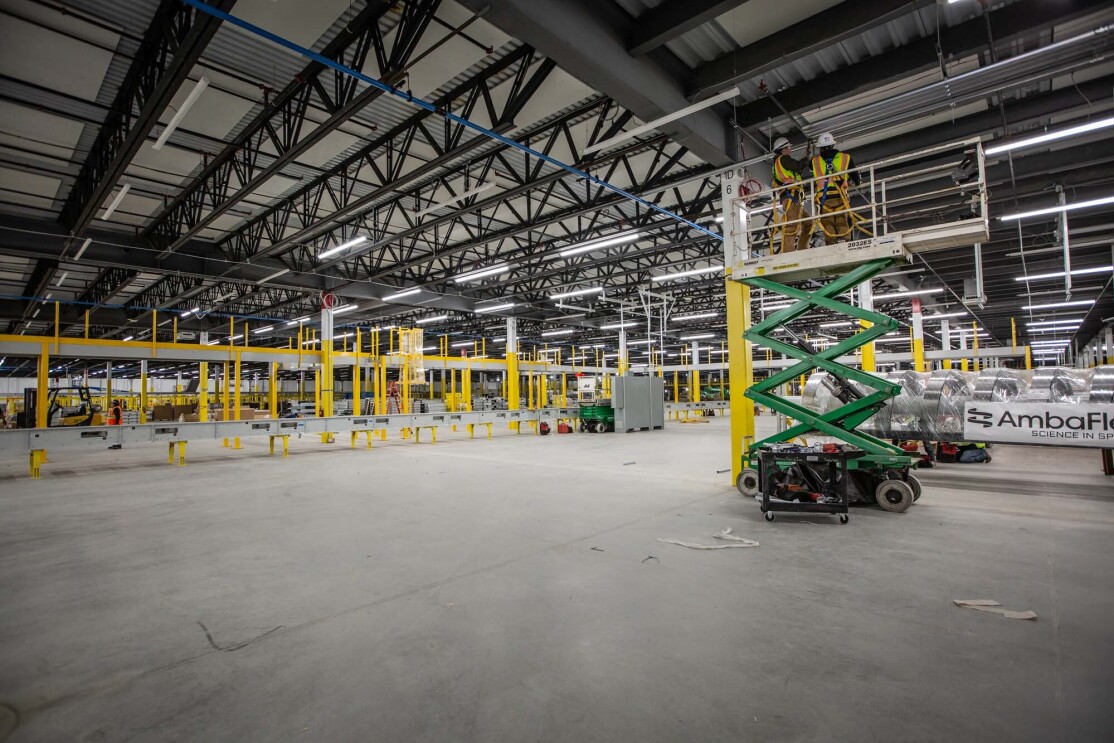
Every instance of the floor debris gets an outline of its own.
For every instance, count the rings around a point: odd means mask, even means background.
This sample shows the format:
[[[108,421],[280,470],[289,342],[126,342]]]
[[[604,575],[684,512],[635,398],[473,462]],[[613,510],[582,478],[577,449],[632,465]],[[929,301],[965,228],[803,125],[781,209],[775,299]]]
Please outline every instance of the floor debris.
[[[660,564],[660,560],[656,557],[651,555],[652,556],[648,556],[642,560],[643,565],[644,564],[650,560],[658,561]]]
[[[959,607],[972,609],[985,612],[999,614],[1009,619],[1030,620],[1038,620],[1037,614],[1030,610],[1022,611],[1008,610],[1002,607],[1000,603],[992,599],[975,599],[973,600],[953,600],[954,604]]]
[[[755,540],[740,537],[733,535],[731,528],[727,528],[722,531],[714,535],[713,538],[731,542],[730,544],[720,544],[706,545],[681,541],[674,539],[665,539],[659,538],[657,541],[669,544],[674,544],[692,549],[707,550],[714,550],[732,548],[758,547],[760,543]]]

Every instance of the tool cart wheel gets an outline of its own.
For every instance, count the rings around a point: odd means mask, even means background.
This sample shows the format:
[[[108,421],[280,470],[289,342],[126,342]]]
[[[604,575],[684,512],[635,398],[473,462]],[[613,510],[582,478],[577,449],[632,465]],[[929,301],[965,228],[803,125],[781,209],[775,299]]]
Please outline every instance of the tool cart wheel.
[[[603,433],[607,431],[607,425],[602,421],[598,421],[595,425],[594,431],[597,433]]]
[[[774,513],[771,511],[765,511],[764,516],[765,520],[772,523],[775,519]]]
[[[913,493],[913,498],[914,502],[920,499],[922,492],[922,485],[919,479],[914,474],[910,473],[907,478],[907,482],[911,486]]]
[[[839,522],[844,525],[848,523],[849,521],[849,515],[847,514],[839,514]]]
[[[913,503],[914,495],[912,487],[902,480],[888,479],[881,482],[876,488],[875,497],[877,504],[884,510],[897,513],[904,512]]]
[[[759,476],[757,470],[748,468],[743,470],[738,477],[736,481],[736,486],[741,495],[745,497],[751,498],[759,494]]]

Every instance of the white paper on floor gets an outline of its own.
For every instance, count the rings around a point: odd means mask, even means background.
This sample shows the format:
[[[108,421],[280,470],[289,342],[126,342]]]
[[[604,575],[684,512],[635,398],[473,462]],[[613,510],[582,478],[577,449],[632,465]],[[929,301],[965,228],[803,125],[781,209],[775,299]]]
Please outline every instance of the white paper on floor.
[[[1000,603],[992,599],[974,599],[972,600],[953,600],[954,604],[959,607],[972,609],[985,612],[999,614],[1007,618],[1025,620],[1035,620],[1039,617],[1032,610],[1018,611],[1004,609]]]
[[[664,543],[673,544],[693,549],[708,550],[714,550],[730,548],[735,548],[758,547],[760,542],[732,535],[732,528],[727,528],[722,531],[714,535],[713,538],[731,542],[730,544],[707,545],[685,542],[673,539],[665,539],[659,538],[658,541]]]

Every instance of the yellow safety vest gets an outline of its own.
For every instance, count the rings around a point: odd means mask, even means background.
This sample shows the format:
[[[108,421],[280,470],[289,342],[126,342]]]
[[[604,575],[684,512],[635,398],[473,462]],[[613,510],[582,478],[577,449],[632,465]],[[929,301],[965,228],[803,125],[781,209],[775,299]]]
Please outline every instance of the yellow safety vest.
[[[850,164],[850,156],[843,152],[837,152],[831,161],[831,167],[826,159],[820,155],[814,156],[812,161],[813,177],[818,178],[815,188],[818,195],[824,191],[829,179],[822,177],[831,174],[846,170]],[[849,176],[845,173],[841,175],[831,179],[831,187],[838,189],[846,189]]]
[[[778,155],[775,159],[772,170],[772,175],[777,186],[785,186],[797,182],[801,179],[801,175],[797,172],[789,169],[784,166],[782,162],[784,155]]]

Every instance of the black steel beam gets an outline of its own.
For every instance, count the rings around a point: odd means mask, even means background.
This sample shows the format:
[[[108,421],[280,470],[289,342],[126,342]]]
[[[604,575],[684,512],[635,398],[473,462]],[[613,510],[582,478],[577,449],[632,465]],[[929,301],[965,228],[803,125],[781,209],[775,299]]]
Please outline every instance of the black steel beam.
[[[657,48],[699,26],[749,1],[750,0],[665,0],[667,1],[645,12],[638,17],[628,40],[628,52],[634,56],[641,56]]]
[[[208,162],[203,170],[141,233],[146,242],[163,251],[171,253],[316,144],[383,93],[372,86],[360,91],[354,79],[313,60],[219,153]],[[378,23],[395,4],[394,0],[373,0],[322,50],[321,55],[359,69],[373,50],[384,67],[380,73],[389,85],[401,81],[407,65],[441,0],[418,0],[406,4],[391,47],[387,47]],[[302,133],[311,99],[322,109],[329,112],[329,118],[303,137]],[[270,158],[262,149],[269,144],[278,154]]]
[[[1062,0],[1054,3],[1015,3],[949,28],[941,28],[938,50],[936,36],[925,37],[781,91],[772,91],[778,103],[766,97],[735,108],[737,120],[743,126],[761,123],[771,118],[778,119],[784,115],[778,104],[792,112],[798,113],[841,98],[871,89],[881,88],[891,82],[940,66],[946,61],[961,58],[985,50],[988,46],[987,21],[993,30],[996,46],[1001,47],[1026,34],[1046,29],[1053,23],[1066,23],[1108,4],[1108,0]]]
[[[221,24],[221,20],[175,0],[163,0],[156,12],[62,209],[60,220],[72,235],[78,236],[86,229],[97,211],[117,182]],[[212,4],[223,11],[230,11],[236,0],[218,0]]]
[[[882,25],[922,7],[934,5],[937,0],[846,0],[778,32],[743,47],[738,47],[699,67],[694,71],[690,94],[711,93],[756,76],[766,71],[802,58],[868,30]]]

